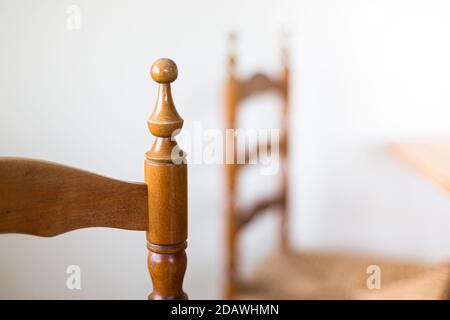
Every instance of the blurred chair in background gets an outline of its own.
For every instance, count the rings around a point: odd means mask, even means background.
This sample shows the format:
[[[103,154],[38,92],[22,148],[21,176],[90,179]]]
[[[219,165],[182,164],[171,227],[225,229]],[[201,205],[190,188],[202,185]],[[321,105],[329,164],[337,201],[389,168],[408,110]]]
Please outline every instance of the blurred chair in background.
[[[264,149],[271,152],[271,145],[261,140],[252,149],[238,150],[235,134],[231,142],[227,141],[224,153],[233,155],[234,162],[225,164],[226,190],[226,236],[225,297],[229,299],[448,299],[450,269],[448,265],[436,266],[429,266],[347,254],[320,252],[294,252],[288,244],[288,183],[289,171],[288,164],[290,71],[286,43],[282,49],[282,68],[278,75],[272,76],[261,73],[256,73],[247,78],[240,77],[237,72],[237,60],[235,52],[236,36],[232,33],[229,38],[228,75],[225,91],[226,129],[236,129],[241,103],[250,97],[267,92],[274,92],[281,98],[280,157],[280,172],[281,186],[272,197],[267,197],[255,202],[251,207],[243,208],[238,201],[239,193],[238,185],[240,172],[259,155],[259,150]],[[280,226],[279,230],[280,250],[270,257],[247,279],[238,276],[237,272],[239,260],[238,239],[240,234],[250,222],[266,211],[275,211],[280,216]],[[245,159],[245,163],[238,163],[238,158]]]
[[[226,87],[226,129],[236,129],[237,113],[239,109],[239,103],[252,96],[266,92],[276,92],[282,99],[282,122],[279,147],[280,152],[281,182],[281,188],[271,197],[261,199],[249,208],[237,207],[237,185],[239,172],[246,167],[238,162],[237,136],[233,135],[232,143],[227,143],[225,153],[233,155],[233,162],[225,165],[227,198],[226,217],[227,228],[226,237],[227,270],[226,297],[232,297],[236,294],[236,275],[237,243],[238,233],[257,216],[268,209],[277,209],[280,215],[280,242],[283,249],[287,250],[288,245],[287,218],[287,204],[288,184],[287,163],[288,115],[289,103],[288,99],[289,71],[287,50],[283,47],[282,69],[279,75],[272,77],[262,73],[256,73],[247,79],[240,79],[236,72],[236,56],[234,52],[236,44],[236,34],[229,34],[230,53],[228,59],[228,79]],[[246,147],[244,158],[245,163],[250,163],[258,157],[261,146],[255,145],[253,151]],[[271,152],[271,144],[262,143],[268,152]]]

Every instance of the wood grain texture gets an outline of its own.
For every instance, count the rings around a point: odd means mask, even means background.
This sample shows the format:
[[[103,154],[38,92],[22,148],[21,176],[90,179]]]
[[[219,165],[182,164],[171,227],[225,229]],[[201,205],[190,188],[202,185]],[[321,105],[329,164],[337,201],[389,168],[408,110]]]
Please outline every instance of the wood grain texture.
[[[146,183],[129,183],[108,178],[84,171],[45,161],[17,158],[0,158],[0,233],[18,233],[49,237],[58,235],[72,230],[89,227],[108,227],[132,230],[147,230],[148,226],[147,191]]]
[[[421,173],[439,185],[448,192],[450,192],[450,140],[430,140],[426,141],[416,141],[392,143],[389,144],[390,151],[397,157],[414,168]]]

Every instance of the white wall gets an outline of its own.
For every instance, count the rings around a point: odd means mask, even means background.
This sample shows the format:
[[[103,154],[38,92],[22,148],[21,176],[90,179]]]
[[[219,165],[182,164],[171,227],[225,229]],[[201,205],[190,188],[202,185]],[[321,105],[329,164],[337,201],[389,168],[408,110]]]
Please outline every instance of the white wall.
[[[197,120],[207,128],[223,127],[222,85],[225,74],[226,33],[231,30],[239,31],[239,64],[243,74],[258,69],[273,71],[278,68],[280,30],[284,28],[291,32],[293,69],[291,189],[292,237],[296,247],[353,250],[438,261],[450,258],[450,196],[385,153],[384,143],[388,140],[417,137],[450,137],[450,3],[446,1],[366,1],[311,1],[114,1],[0,0],[0,154],[46,159],[74,166],[124,180],[143,181],[143,154],[152,143],[145,122],[150,113],[156,90],[147,73],[151,62],[161,56],[172,57],[179,66],[179,77],[174,86],[174,99],[188,131]],[[146,266],[145,236],[141,233],[116,230],[88,229],[69,233],[51,240],[19,235],[0,236],[0,298],[145,298],[150,289]],[[214,298],[220,296],[222,241],[222,169],[218,166],[194,165],[190,167],[190,214],[189,264],[185,286],[192,298]],[[274,237],[273,220],[267,218],[251,227],[251,233],[245,237],[245,260],[252,260],[264,252],[253,245],[262,242],[266,248]],[[270,98],[251,101],[242,123],[268,120],[276,109],[269,106]],[[65,288],[66,268],[71,263],[82,267],[82,291],[70,291]],[[66,29],[66,8],[73,3],[82,9],[81,30]],[[249,195],[271,187],[271,179],[256,177],[245,185]]]

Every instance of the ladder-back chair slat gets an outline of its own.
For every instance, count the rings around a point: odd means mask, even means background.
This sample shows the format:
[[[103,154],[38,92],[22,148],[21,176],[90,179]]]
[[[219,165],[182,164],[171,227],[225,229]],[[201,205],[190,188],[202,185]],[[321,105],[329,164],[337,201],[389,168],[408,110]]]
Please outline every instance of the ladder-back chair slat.
[[[108,178],[84,171],[49,162],[36,160],[16,158],[0,158],[0,233],[20,233],[48,237],[54,236],[77,229],[91,227],[107,227],[134,230],[147,230],[148,224],[147,187],[144,183],[129,183]]]
[[[261,73],[257,73],[253,75],[248,79],[239,82],[239,99],[241,103],[245,99],[258,94],[267,92],[272,91],[282,93],[283,89],[283,83],[277,79],[273,79],[266,75]]]
[[[283,205],[283,195],[275,195],[275,196],[264,198],[254,202],[249,208],[237,208],[235,209],[238,222],[238,230],[244,227],[250,222],[257,216],[270,209],[274,209]]]

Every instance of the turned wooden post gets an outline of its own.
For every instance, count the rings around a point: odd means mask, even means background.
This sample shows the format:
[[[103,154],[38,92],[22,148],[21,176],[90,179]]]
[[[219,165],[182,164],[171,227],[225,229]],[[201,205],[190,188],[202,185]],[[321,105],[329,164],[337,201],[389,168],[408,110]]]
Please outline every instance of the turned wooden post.
[[[282,158],[281,167],[281,190],[282,200],[281,215],[280,238],[281,248],[283,252],[289,251],[288,214],[288,195],[289,191],[288,188],[289,184],[288,163],[289,156],[288,152],[289,140],[289,84],[290,80],[289,59],[289,53],[285,42],[282,48],[282,58],[283,70],[281,78],[281,94],[283,102],[282,110],[281,131],[281,147],[280,149]]]
[[[236,290],[235,286],[236,280],[236,261],[238,256],[237,247],[238,228],[235,210],[236,202],[236,179],[238,166],[235,162],[237,149],[236,148],[236,138],[233,134],[233,137],[227,137],[226,154],[233,159],[232,163],[226,163],[225,168],[226,182],[227,186],[226,191],[226,210],[225,214],[226,218],[226,258],[226,262],[225,297],[232,298],[235,294]],[[239,95],[238,88],[238,80],[236,74],[236,58],[235,54],[236,36],[232,32],[229,36],[228,74],[225,96],[226,98],[226,129],[236,129],[236,118]]]
[[[184,152],[180,150],[174,137],[183,126],[183,120],[176,111],[172,98],[170,83],[176,80],[178,72],[176,64],[171,59],[160,59],[153,63],[150,71],[152,79],[158,83],[158,93],[154,109],[148,121],[149,130],[156,138],[152,147],[146,154],[145,166],[145,181],[148,186],[148,192],[149,226],[147,234],[147,246],[149,251],[148,262],[148,267],[153,284],[153,292],[149,295],[148,299],[187,299],[187,295],[183,291],[182,285],[187,263],[187,257],[185,251],[187,244],[187,171]]]

